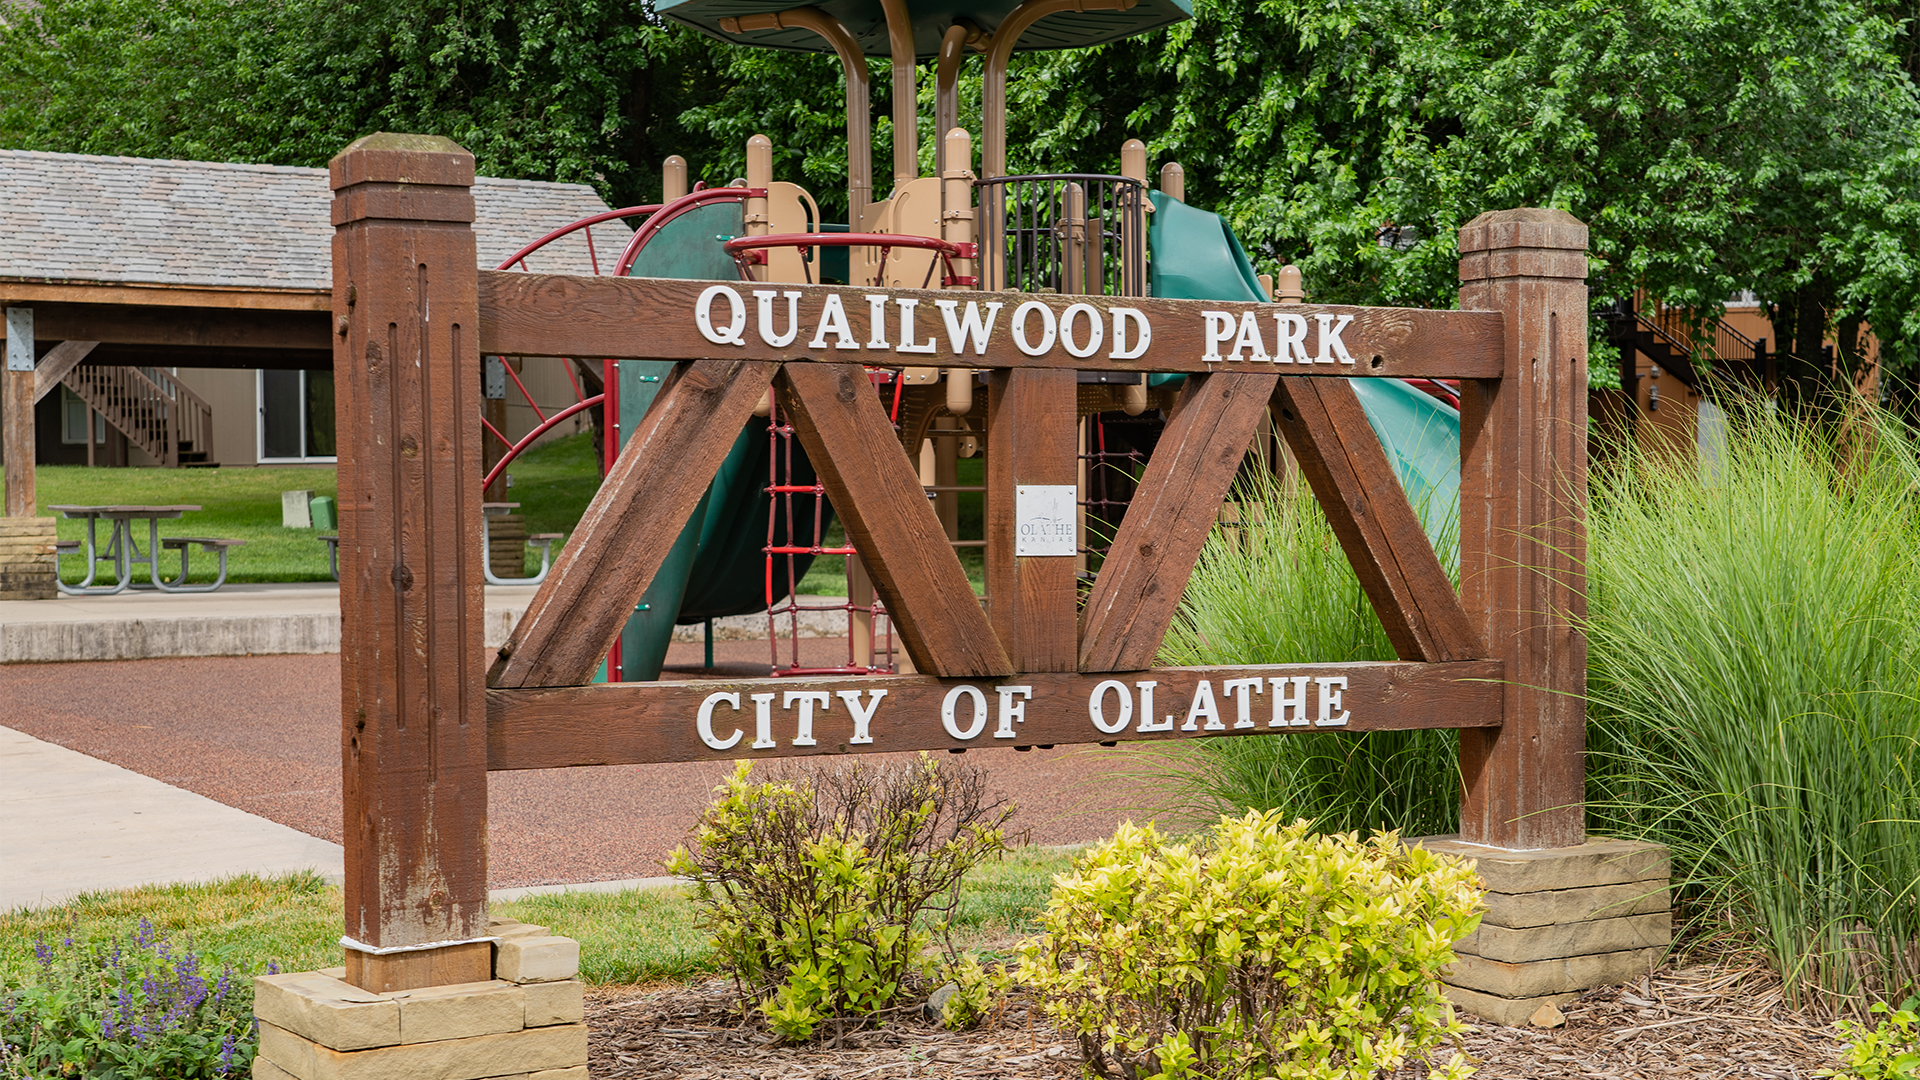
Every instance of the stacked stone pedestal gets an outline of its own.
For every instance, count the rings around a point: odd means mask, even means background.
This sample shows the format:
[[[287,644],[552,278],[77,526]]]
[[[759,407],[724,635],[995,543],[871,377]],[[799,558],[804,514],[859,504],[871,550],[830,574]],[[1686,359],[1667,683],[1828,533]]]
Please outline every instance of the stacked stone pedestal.
[[[488,557],[490,569],[495,576],[508,579],[526,576],[527,529],[524,517],[518,514],[500,514],[490,516],[488,522]]]
[[[1665,847],[1641,842],[1596,839],[1576,847],[1516,852],[1464,842],[1449,837],[1415,840],[1420,847],[1473,860],[1487,887],[1487,910],[1479,929],[1454,946],[1459,958],[1443,976],[1447,995],[1459,1009],[1510,1027],[1525,1024],[1545,1005],[1559,1006],[1589,989],[1633,981],[1648,973],[1671,942],[1670,860]]]
[[[55,519],[50,517],[0,517],[0,600],[53,599],[56,595]]]
[[[387,1080],[398,1076],[428,1080],[586,1080],[588,1051],[582,987],[577,978],[578,944],[570,939],[548,935],[545,927],[494,919],[489,932],[498,936],[491,981],[374,994],[343,981],[345,968],[257,977],[255,984],[260,1043],[253,1071],[254,1080]]]

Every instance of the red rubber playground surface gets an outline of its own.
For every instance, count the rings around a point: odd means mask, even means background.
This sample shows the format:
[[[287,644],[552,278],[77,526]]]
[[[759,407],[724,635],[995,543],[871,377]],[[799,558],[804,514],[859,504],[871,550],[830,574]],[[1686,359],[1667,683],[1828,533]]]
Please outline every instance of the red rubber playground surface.
[[[338,659],[335,655],[201,658],[0,666],[0,724],[334,842],[341,841]],[[730,761],[499,773],[489,775],[490,873],[492,888],[647,877],[663,874],[660,859],[682,841]],[[1127,750],[1064,747],[1051,751],[977,750],[965,759],[989,771],[990,786],[1019,805],[1015,824],[1044,845],[1099,839],[1153,795],[1124,774],[1136,766]],[[716,667],[727,675],[764,674],[769,645],[763,641],[716,643]],[[674,645],[667,678],[691,674],[702,661],[698,644]],[[821,641],[818,647],[845,648],[841,641]]]

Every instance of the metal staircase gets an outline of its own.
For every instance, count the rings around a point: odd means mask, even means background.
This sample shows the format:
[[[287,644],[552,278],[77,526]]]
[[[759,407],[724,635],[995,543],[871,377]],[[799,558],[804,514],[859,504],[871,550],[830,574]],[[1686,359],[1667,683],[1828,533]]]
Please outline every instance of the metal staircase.
[[[1748,338],[1714,315],[1696,327],[1681,309],[1662,309],[1652,316],[1638,309],[1632,299],[1622,299],[1598,313],[1607,326],[1609,342],[1618,348],[1636,350],[1661,370],[1670,372],[1691,390],[1702,392],[1703,368],[1724,380],[1758,386],[1764,382],[1769,354],[1765,339],[1757,341]]]
[[[163,369],[84,365],[74,368],[61,381],[135,446],[166,467],[208,463],[211,435],[211,406]]]

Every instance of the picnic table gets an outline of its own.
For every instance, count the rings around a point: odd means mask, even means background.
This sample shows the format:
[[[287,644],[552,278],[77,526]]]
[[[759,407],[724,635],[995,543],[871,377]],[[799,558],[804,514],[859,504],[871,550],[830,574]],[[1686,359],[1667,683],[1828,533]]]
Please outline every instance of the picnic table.
[[[524,542],[539,550],[541,557],[541,569],[536,575],[519,578],[503,578],[494,574],[491,567],[491,521],[496,517],[505,515],[520,506],[519,502],[484,502],[483,507],[483,553],[482,566],[484,580],[491,585],[538,585],[544,581],[550,566],[552,544],[564,537],[562,533],[540,533],[527,536]],[[338,558],[339,537],[337,533],[318,537],[328,548],[330,575],[339,581]]]
[[[159,521],[176,519],[202,508],[198,505],[177,504],[173,505],[54,505],[47,508],[68,518],[87,520],[86,540],[57,543],[56,555],[84,555],[86,575],[80,583],[71,586],[55,577],[58,590],[69,595],[111,595],[133,588],[149,587],[148,582],[134,582],[134,566],[145,563],[150,587],[169,593],[212,592],[226,582],[228,549],[242,545],[245,541],[200,537],[160,537]],[[219,554],[219,573],[212,583],[188,585],[189,551],[194,546]],[[163,550],[178,550],[182,567],[178,576],[167,580],[159,569],[158,553]],[[111,563],[115,577],[114,584],[94,584],[101,562]],[[101,520],[110,523],[112,532],[104,549],[98,542],[97,529]],[[148,548],[143,552],[137,544],[137,526],[143,520],[147,525]]]

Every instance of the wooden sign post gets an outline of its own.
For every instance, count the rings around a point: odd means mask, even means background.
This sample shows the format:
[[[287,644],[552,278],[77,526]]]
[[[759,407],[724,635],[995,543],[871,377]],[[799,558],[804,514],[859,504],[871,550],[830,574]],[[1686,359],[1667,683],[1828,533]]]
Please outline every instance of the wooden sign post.
[[[1498,879],[1560,890],[1663,878],[1665,861],[1632,853],[1635,878],[1583,847],[1585,334],[1585,227],[1563,213],[1525,209],[1481,216],[1461,232],[1461,311],[558,276],[475,270],[471,157],[443,139],[376,134],[334,160],[336,377],[341,399],[342,706],[347,838],[347,981],[376,993],[510,976],[486,917],[486,771],[590,765],[1419,728],[1460,729],[1464,791],[1462,839],[1487,868],[1508,857],[1558,870]],[[883,599],[919,675],[589,684],[747,419],[773,389]],[[1160,668],[1155,656],[1247,446],[1273,416],[1401,657],[1397,662]],[[481,632],[481,354],[668,360],[677,363],[505,645],[483,666]],[[867,375],[867,365],[988,371],[987,564],[994,610],[983,613]],[[1188,376],[1084,605],[1076,611],[1074,371]],[[1372,376],[1462,379],[1461,588],[1450,583],[1348,381]],[[1613,949],[1598,961],[1569,967],[1537,928],[1496,928],[1498,949],[1462,942],[1460,993],[1497,1018],[1645,959],[1647,925],[1593,908],[1578,939]]]
[[[4,372],[0,372],[0,394],[5,398],[0,403],[0,455],[4,455],[5,481],[5,517],[33,517],[36,507],[34,388],[35,384],[35,342],[33,309],[29,307],[9,307],[4,309],[6,338]]]
[[[1461,230],[1460,307],[1502,312],[1507,321],[1502,377],[1462,383],[1461,594],[1478,634],[1507,667],[1502,727],[1462,732],[1461,763],[1464,785],[1462,839],[1507,849],[1568,848],[1583,842],[1586,644],[1580,625],[1586,614],[1587,344],[1586,227],[1566,212],[1528,209],[1482,214]]]
[[[487,934],[486,763],[481,569],[480,366],[473,232],[472,157],[444,138],[380,134],[361,139],[333,160],[335,371],[339,405],[340,569],[347,981],[367,990],[382,992],[491,979],[493,962]]]

